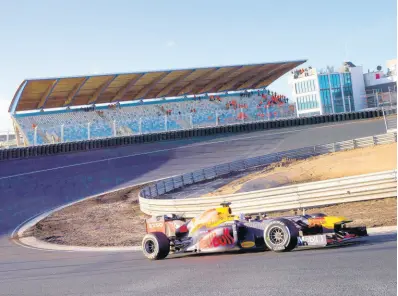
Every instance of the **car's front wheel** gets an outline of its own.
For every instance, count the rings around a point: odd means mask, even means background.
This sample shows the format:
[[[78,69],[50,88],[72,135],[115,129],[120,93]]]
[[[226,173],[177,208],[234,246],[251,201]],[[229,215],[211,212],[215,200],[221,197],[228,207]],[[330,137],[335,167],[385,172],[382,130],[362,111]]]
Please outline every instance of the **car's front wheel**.
[[[298,238],[298,231],[292,222],[286,219],[280,218],[270,222],[264,230],[264,238],[267,248],[273,251],[278,252],[284,252],[293,250],[297,246]]]
[[[146,258],[153,260],[157,260],[166,258],[168,255],[170,251],[170,242],[168,238],[164,233],[158,232],[153,232],[155,233],[150,233],[145,235],[142,242],[142,249],[144,254]]]

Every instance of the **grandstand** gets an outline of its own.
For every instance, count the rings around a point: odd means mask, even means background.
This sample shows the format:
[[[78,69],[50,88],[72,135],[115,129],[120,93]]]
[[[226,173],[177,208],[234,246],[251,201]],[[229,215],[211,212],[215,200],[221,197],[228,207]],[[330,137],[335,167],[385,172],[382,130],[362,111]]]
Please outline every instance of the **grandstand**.
[[[287,72],[306,61],[298,61],[248,65],[203,68],[136,73],[25,80],[20,86],[11,103],[9,110],[14,123],[16,139],[23,138],[23,145],[35,145],[139,134],[159,132],[264,120],[271,120],[295,115],[294,105],[289,104],[287,97],[268,91],[266,87]]]

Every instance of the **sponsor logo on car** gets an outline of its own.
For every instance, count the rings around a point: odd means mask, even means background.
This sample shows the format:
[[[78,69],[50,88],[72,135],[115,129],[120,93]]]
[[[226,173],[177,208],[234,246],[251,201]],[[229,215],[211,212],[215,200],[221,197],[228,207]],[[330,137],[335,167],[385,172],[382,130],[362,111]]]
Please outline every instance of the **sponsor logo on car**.
[[[253,241],[245,241],[241,243],[241,246],[244,248],[250,248],[256,245],[255,244]]]
[[[207,235],[200,241],[199,245],[200,249],[205,249],[217,247],[222,246],[230,245],[234,243],[234,239],[231,235],[228,228],[224,228],[223,230],[223,234],[222,235],[218,235],[214,232],[209,233],[209,235]]]
[[[163,227],[163,222],[155,222],[153,223],[148,223],[148,227],[151,228],[159,228]]]
[[[327,244],[327,242],[326,235],[312,235],[310,236],[298,237],[298,245],[301,246],[326,246]]]

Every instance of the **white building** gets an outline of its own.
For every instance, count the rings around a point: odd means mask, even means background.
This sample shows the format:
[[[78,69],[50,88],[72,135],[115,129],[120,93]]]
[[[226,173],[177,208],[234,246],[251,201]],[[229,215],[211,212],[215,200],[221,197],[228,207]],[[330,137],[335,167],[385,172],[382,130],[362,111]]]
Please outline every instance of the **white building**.
[[[366,97],[365,86],[362,67],[353,65],[351,62],[346,62],[339,71],[329,68],[326,71],[318,70],[314,68],[301,69],[292,71],[289,83],[292,88],[292,97],[296,104],[296,108],[298,116],[303,115],[303,116],[320,115],[333,113],[352,112],[367,108],[365,97]]]
[[[368,70],[368,72],[364,74],[364,78],[366,94],[366,100],[368,107],[376,107],[382,103],[389,105],[396,105],[397,101],[397,92],[396,88],[397,82],[397,60],[393,59],[386,62],[387,68],[386,72],[383,71],[381,66],[378,66],[376,70],[372,71]]]

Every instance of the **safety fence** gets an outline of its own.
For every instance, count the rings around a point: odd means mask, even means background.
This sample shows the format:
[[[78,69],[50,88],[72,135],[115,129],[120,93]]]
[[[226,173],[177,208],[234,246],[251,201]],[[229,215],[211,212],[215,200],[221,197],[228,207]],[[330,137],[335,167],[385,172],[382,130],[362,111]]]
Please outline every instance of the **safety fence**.
[[[293,185],[270,189],[214,197],[171,200],[148,199],[140,197],[140,206],[142,211],[151,215],[159,215],[168,213],[183,214],[189,218],[193,217],[210,208],[218,207],[223,201],[231,202],[231,207],[234,213],[239,213],[252,214],[256,213],[297,209],[303,209],[340,203],[360,201],[383,198],[393,197],[397,197],[397,170],[355,176]]]
[[[382,107],[382,108],[384,119],[386,130],[388,132],[393,132],[397,131],[397,107],[390,107],[386,106],[388,107]]]
[[[248,132],[280,128],[300,126],[343,121],[352,120],[356,120],[382,117],[383,113],[381,109],[375,110],[367,110],[359,112],[334,114],[322,115],[310,117],[281,119],[270,121],[266,121],[246,123],[212,127],[208,127],[166,132],[130,136],[114,137],[90,140],[34,146],[5,149],[0,149],[0,161],[32,157],[54,155],[74,152],[87,151],[98,149],[160,141],[197,137],[209,136],[217,134]]]
[[[397,143],[397,132],[356,139],[346,141],[307,147],[269,154],[262,156],[239,160],[199,170],[189,173],[165,179],[146,187],[140,192],[140,203],[143,211],[148,213],[153,210],[152,206],[159,204],[163,205],[185,203],[180,200],[161,200],[163,195],[193,184],[209,181],[221,177],[258,167],[264,167],[273,163],[286,159],[296,159],[298,160],[329,153],[367,147],[384,144]]]

